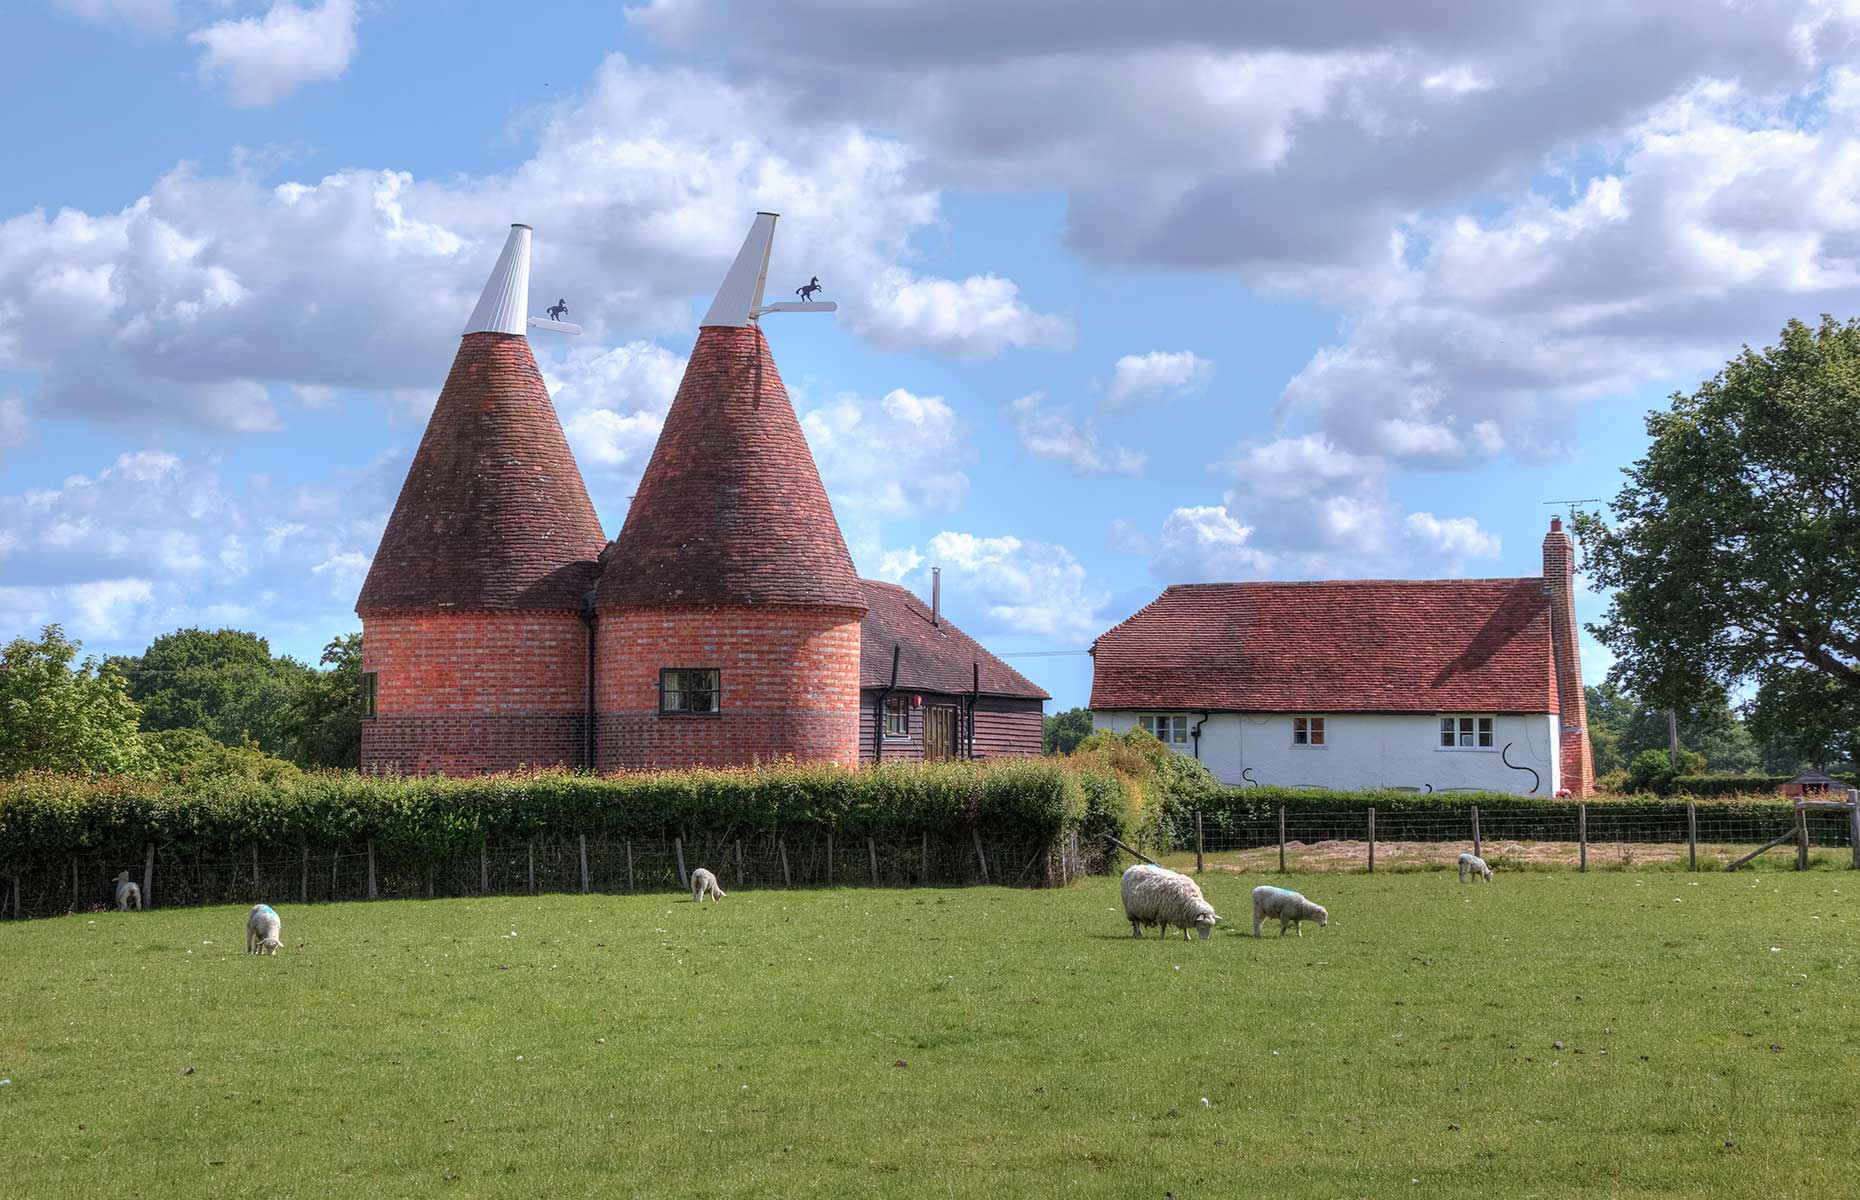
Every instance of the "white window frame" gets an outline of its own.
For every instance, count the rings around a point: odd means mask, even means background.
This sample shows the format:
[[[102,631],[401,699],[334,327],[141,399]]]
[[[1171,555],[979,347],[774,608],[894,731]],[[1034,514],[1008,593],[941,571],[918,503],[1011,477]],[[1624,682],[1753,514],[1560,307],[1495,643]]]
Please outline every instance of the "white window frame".
[[[882,736],[889,740],[907,740],[911,737],[910,728],[911,705],[909,696],[893,694],[887,697],[881,713]],[[898,729],[893,730],[892,719],[895,705],[896,712],[901,718]]]
[[[1291,743],[1294,747],[1308,749],[1326,749],[1330,744],[1328,724],[1325,716],[1312,714],[1294,715],[1291,719]]]
[[[1439,713],[1435,732],[1436,749],[1445,752],[1497,752],[1495,713]],[[1449,736],[1453,737],[1454,745],[1445,744],[1442,739]],[[1472,744],[1464,744],[1469,737]]]
[[[1144,713],[1138,715],[1138,727],[1150,733],[1166,746],[1185,746],[1189,743],[1188,716],[1183,713]]]

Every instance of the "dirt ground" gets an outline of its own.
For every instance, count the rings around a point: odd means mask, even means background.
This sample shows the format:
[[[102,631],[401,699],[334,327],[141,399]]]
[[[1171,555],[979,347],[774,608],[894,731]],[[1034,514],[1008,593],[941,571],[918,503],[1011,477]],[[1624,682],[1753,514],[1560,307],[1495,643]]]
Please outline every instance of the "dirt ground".
[[[1495,868],[1533,869],[1578,868],[1581,848],[1575,842],[1535,842],[1489,839],[1483,842],[1482,855]],[[1470,840],[1459,842],[1396,842],[1377,840],[1376,849],[1377,871],[1455,870],[1458,854],[1474,850]],[[1368,842],[1361,840],[1329,840],[1309,843],[1287,842],[1286,865],[1291,872],[1360,871],[1367,869]],[[1587,863],[1590,869],[1628,869],[1640,866],[1686,864],[1688,852],[1686,843],[1590,842]],[[1278,869],[1278,849],[1275,845],[1239,851],[1208,852],[1207,869],[1249,874]],[[1756,847],[1700,843],[1698,850],[1699,869],[1719,869]],[[1758,864],[1794,863],[1794,847],[1784,845],[1757,859]],[[1169,855],[1164,861],[1173,868],[1193,869],[1193,851]]]

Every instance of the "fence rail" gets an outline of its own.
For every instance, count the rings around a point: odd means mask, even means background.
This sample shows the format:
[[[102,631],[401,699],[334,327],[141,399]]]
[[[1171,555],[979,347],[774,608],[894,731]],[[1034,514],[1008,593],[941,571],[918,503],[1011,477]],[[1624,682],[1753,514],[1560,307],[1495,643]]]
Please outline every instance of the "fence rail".
[[[1860,869],[1860,803],[1810,802],[1758,811],[1689,803],[1667,812],[1628,811],[1584,803],[1518,812],[1455,806],[1378,812],[1375,807],[1318,811],[1281,807],[1274,811],[1196,813],[1192,827],[1178,829],[1167,848],[1173,855],[1194,856],[1197,871],[1208,865],[1281,870],[1396,870],[1452,863],[1459,853],[1470,851],[1500,865],[1575,868],[1681,862],[1691,869],[1731,869],[1766,847],[1794,844],[1794,866],[1807,868],[1815,850],[1845,851],[1854,869]]]
[[[1005,833],[924,831],[880,837],[844,836],[821,828],[750,833],[647,837],[584,835],[485,840],[441,860],[394,854],[370,842],[338,845],[252,845],[227,853],[191,853],[147,843],[0,867],[0,918],[46,917],[113,905],[114,877],[126,869],[142,889],[144,907],[260,902],[287,903],[562,893],[658,893],[688,890],[689,872],[702,865],[716,874],[725,888],[791,888],[831,886],[1062,886],[1088,869],[1092,850],[1081,846],[1075,830],[1056,836]]]

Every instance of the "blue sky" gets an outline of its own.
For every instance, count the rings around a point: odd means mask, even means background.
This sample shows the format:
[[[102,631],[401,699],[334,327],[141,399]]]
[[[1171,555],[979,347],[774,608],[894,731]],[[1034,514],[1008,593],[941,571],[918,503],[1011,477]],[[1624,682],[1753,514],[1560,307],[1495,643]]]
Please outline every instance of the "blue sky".
[[[1551,500],[1610,496],[1641,447],[1644,410],[1797,317],[1852,313],[1860,278],[1860,77],[1853,71],[1855,19],[1832,5],[1655,3],[1589,16],[1448,3],[1418,15],[1366,1],[1347,12],[1173,7],[1165,18],[1081,0],[1057,26],[1038,4],[749,5],[720,0],[518,6],[375,0],[60,0],[13,10],[0,61],[0,332],[0,637],[58,620],[96,652],[134,651],[177,624],[238,625],[303,658],[357,624],[352,601],[467,315],[512,220],[535,226],[534,297],[566,296],[585,336],[532,338],[607,532],[616,534],[703,309],[757,208],[782,211],[771,285],[821,276],[838,317],[770,317],[766,327],[860,570],[921,588],[939,564],[952,617],[1001,653],[1076,651],[1173,580],[1536,574]],[[1079,655],[1012,659],[1066,707],[1086,700],[1090,660]],[[1591,679],[1608,660],[1585,644]]]

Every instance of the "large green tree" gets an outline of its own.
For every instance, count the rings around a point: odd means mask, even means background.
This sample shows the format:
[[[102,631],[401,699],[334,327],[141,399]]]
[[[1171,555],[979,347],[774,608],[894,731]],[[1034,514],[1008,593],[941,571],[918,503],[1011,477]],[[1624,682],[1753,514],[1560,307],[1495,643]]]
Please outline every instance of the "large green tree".
[[[1773,672],[1763,680],[1749,709],[1749,726],[1763,746],[1763,768],[1777,774],[1793,774],[1804,766],[1831,769],[1860,767],[1860,694],[1843,688],[1823,672],[1798,669]]]
[[[1640,755],[1651,749],[1668,755],[1670,743],[1666,709],[1650,706],[1612,682],[1586,687],[1591,741],[1597,772],[1626,768]],[[1755,770],[1760,764],[1759,746],[1722,694],[1712,687],[1690,704],[1676,711],[1681,754],[1692,753],[1711,773],[1738,774]]]
[[[1818,328],[1791,321],[1776,347],[1745,351],[1691,395],[1674,394],[1669,410],[1655,411],[1646,420],[1652,443],[1645,456],[1624,471],[1628,481],[1612,503],[1612,519],[1581,513],[1575,523],[1593,582],[1614,592],[1609,610],[1592,631],[1617,655],[1616,676],[1652,706],[1688,709],[1702,696],[1731,693],[1790,671],[1810,671],[1824,678],[1841,705],[1860,692],[1860,322],[1824,318]]]
[[[90,657],[73,666],[82,645],[66,638],[57,624],[45,626],[38,641],[19,636],[0,649],[0,776],[35,769],[88,773],[113,773],[141,769],[148,757],[138,732],[139,711],[119,675]]]
[[[364,683],[362,665],[362,635],[358,632],[333,639],[320,656],[324,671],[311,671],[299,682],[287,715],[292,758],[304,767],[359,767],[361,726],[364,714]]]
[[[141,705],[143,730],[197,729],[225,745],[236,746],[251,742],[270,755],[285,756],[292,746],[286,712],[301,681],[313,671],[293,658],[272,656],[267,640],[254,633],[229,629],[210,631],[190,627],[156,638],[142,655],[109,660],[124,674],[130,695]]]
[[[1092,733],[1091,710],[1084,708],[1074,708],[1044,717],[1044,751],[1048,754],[1070,754],[1082,740]]]

